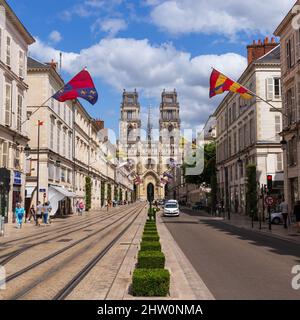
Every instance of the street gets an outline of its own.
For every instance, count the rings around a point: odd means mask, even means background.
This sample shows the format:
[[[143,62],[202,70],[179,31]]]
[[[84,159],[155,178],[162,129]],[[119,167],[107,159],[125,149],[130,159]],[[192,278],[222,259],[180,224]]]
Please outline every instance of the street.
[[[293,267],[300,264],[300,252],[297,244],[235,227],[214,218],[206,217],[198,212],[193,212],[182,212],[180,218],[162,218],[165,224],[180,247],[192,264],[204,282],[216,299],[300,299],[300,291],[293,290],[291,284],[293,276],[291,272]]]

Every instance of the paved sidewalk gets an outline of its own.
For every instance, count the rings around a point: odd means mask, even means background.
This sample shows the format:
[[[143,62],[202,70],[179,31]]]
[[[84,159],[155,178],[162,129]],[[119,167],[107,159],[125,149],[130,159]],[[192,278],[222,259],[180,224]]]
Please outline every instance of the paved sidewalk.
[[[255,232],[261,233],[281,239],[290,241],[294,243],[300,244],[300,233],[297,233],[297,227],[295,222],[288,226],[288,229],[284,229],[283,224],[277,225],[272,224],[272,231],[269,230],[269,224],[267,220],[264,223],[262,220],[262,228],[260,229],[259,221],[254,221],[252,229],[252,221],[250,217],[240,214],[235,214],[231,213],[230,221],[227,217],[224,217],[213,216],[203,211],[195,211],[188,207],[182,207],[182,211],[193,213],[201,213],[201,216],[209,217],[213,219],[221,221],[227,224],[235,226],[241,228],[251,230]]]
[[[248,216],[236,214],[231,214],[231,219],[225,218],[216,218],[221,220],[225,223],[236,226],[240,228],[248,229],[253,231],[258,232],[271,236],[290,241],[295,242],[300,244],[300,233],[297,233],[297,228],[296,224],[289,225],[287,230],[282,224],[278,225],[272,224],[272,230],[269,230],[269,225],[268,221],[262,223],[262,229],[260,229],[260,225],[258,221],[254,221],[252,229],[252,220]]]
[[[22,229],[18,229],[16,223],[6,223],[4,227],[4,236],[0,236],[0,242],[4,239],[6,240],[13,239],[31,234],[36,231],[37,233],[41,232],[45,229],[51,227],[55,227],[63,225],[67,222],[70,222],[78,220],[80,223],[84,217],[88,215],[90,217],[107,212],[108,214],[121,207],[116,207],[114,208],[110,208],[108,212],[106,208],[104,208],[97,210],[91,210],[88,212],[84,212],[82,216],[80,216],[77,214],[73,214],[62,217],[53,218],[50,225],[46,225],[42,223],[40,227],[36,226],[34,221],[23,223]],[[128,207],[124,206],[124,209]]]

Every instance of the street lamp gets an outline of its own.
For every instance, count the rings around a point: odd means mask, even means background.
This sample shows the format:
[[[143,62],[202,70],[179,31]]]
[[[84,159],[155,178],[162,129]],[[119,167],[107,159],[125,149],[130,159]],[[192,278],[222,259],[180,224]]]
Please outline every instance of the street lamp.
[[[25,155],[27,159],[30,155],[31,148],[30,148],[28,144],[27,143],[24,149]]]

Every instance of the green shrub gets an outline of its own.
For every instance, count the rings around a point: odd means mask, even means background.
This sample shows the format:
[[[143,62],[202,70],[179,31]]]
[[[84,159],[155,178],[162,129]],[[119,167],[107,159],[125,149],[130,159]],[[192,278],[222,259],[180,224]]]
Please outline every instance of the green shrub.
[[[134,296],[149,297],[161,297],[165,296],[169,293],[170,281],[170,274],[168,270],[160,269],[136,269],[133,274],[132,292]]]
[[[165,256],[162,252],[158,251],[140,251],[138,255],[138,268],[147,269],[157,269],[161,268],[163,269],[165,265]]]
[[[155,227],[146,227],[145,226],[144,231],[157,231],[157,228]]]
[[[144,231],[143,236],[158,236],[158,232],[156,231]]]
[[[150,242],[143,241],[142,243],[141,241],[141,251],[161,251],[161,245],[158,241],[154,241]]]
[[[157,241],[155,242],[159,241],[160,237],[159,239],[159,235],[151,234],[146,234],[146,235],[144,234],[142,238],[142,241],[145,242],[150,242]]]

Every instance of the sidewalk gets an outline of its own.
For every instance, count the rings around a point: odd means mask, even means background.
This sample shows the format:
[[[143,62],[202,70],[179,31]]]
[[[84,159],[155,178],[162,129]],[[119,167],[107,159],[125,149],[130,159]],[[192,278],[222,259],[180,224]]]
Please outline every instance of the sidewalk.
[[[230,225],[260,233],[283,240],[288,241],[295,243],[300,244],[300,233],[297,233],[297,227],[295,223],[288,226],[288,229],[284,229],[283,224],[277,225],[272,224],[272,231],[269,230],[269,224],[267,220],[264,223],[262,220],[262,230],[260,227],[259,221],[254,221],[252,229],[252,222],[250,217],[241,214],[231,213],[230,221],[226,215],[225,219],[222,215],[221,217],[211,215],[206,212],[202,211],[195,211],[188,207],[182,207],[182,212],[186,211],[195,213],[199,212],[203,216],[217,220]]]
[[[250,217],[244,215],[236,214],[231,214],[231,219],[225,218],[215,218],[222,221],[227,224],[235,226],[241,228],[251,230],[284,240],[290,241],[294,243],[300,244],[300,233],[297,233],[297,228],[295,224],[289,225],[288,229],[284,229],[283,224],[277,225],[272,224],[272,230],[269,230],[269,225],[268,221],[262,223],[262,230],[260,227],[259,221],[254,221],[252,229],[252,222]]]

